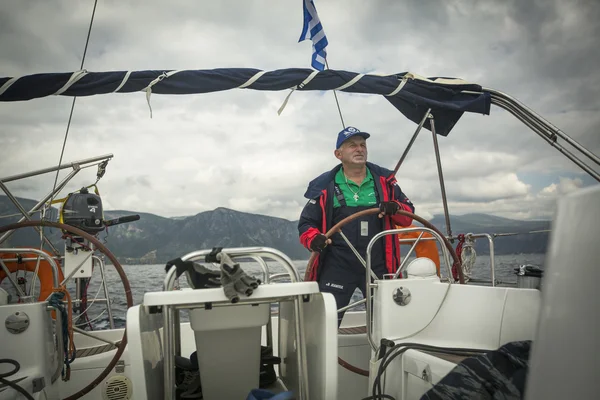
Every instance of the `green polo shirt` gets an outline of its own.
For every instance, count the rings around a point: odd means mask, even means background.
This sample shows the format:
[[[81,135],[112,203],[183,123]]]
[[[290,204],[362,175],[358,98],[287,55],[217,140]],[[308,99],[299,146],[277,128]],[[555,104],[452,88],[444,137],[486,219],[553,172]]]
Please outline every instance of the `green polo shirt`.
[[[375,183],[372,175],[368,167],[366,170],[366,175],[361,185],[358,185],[354,182],[348,179],[347,182],[342,168],[335,174],[335,182],[339,186],[346,201],[346,205],[351,207],[366,206],[372,206],[377,203],[375,190]],[[333,206],[336,208],[340,207],[339,202],[334,192]],[[356,201],[354,197],[356,193],[358,197]]]

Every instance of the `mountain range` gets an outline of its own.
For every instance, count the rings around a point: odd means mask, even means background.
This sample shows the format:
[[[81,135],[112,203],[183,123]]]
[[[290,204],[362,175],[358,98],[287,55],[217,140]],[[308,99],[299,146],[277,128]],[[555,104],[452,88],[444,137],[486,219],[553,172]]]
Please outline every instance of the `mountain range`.
[[[134,214],[141,215],[138,221],[109,227],[107,231],[99,233],[99,237],[123,264],[145,264],[162,263],[195,250],[217,247],[235,247],[262,246],[276,248],[295,260],[307,260],[311,254],[301,246],[298,239],[297,222],[269,216],[241,212],[226,208],[218,208],[211,211],[202,212],[192,216],[169,218],[147,213],[126,210],[104,211],[104,218],[107,220]],[[521,221],[484,214],[467,214],[458,216],[450,216],[452,233],[502,233],[525,232],[550,229],[551,221]],[[515,236],[499,237],[494,240],[495,254],[545,253],[548,240],[548,232],[532,234],[523,234]],[[39,246],[39,234],[30,227],[16,232],[5,242],[0,247],[12,247]],[[0,196],[0,227],[18,221],[19,216],[3,217],[19,212],[6,196]],[[61,251],[64,247],[64,243],[61,239],[61,233],[55,229],[45,229],[45,234]],[[444,215],[437,215],[429,221],[446,235],[446,224]],[[489,254],[489,247],[487,239],[479,239],[476,243],[477,254]],[[34,200],[18,198],[19,202],[28,210],[36,204]],[[58,209],[52,209],[48,218],[53,221],[57,221]],[[32,218],[39,219],[39,213]]]

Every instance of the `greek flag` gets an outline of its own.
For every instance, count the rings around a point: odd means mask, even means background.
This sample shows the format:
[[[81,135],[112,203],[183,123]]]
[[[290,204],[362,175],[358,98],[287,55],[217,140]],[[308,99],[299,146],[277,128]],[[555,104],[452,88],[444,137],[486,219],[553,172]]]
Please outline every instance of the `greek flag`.
[[[315,7],[313,0],[303,0],[304,22],[303,29],[300,37],[299,42],[309,39],[313,41],[312,67],[320,71],[324,70],[326,62],[326,51],[325,49],[328,44],[327,39]]]

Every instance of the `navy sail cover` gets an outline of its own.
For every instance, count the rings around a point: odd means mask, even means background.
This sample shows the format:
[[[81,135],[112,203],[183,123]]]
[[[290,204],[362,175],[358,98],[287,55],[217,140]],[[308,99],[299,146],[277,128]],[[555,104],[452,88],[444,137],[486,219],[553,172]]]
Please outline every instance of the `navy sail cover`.
[[[436,132],[446,137],[465,111],[489,115],[491,102],[490,94],[484,91],[481,86],[450,78],[423,78],[410,73],[400,73],[387,76],[362,74],[340,70],[326,70],[317,72],[310,69],[295,68],[269,71],[246,68],[221,68],[223,69],[169,71],[159,70],[95,72],[81,71],[77,72],[35,74],[17,78],[7,77],[0,78],[0,101],[23,101],[55,95],[70,96],[86,96],[115,93],[145,92],[150,84],[152,94],[178,95],[200,94],[241,88],[265,91],[282,91],[292,89],[299,91],[322,91],[337,90],[345,92],[382,95],[409,120],[419,123],[429,107],[435,119]],[[432,130],[427,122],[423,127]]]

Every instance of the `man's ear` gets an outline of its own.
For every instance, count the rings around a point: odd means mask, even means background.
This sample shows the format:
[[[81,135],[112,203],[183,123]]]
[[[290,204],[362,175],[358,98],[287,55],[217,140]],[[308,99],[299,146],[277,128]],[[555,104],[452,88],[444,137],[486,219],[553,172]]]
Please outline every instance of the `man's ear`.
[[[337,149],[335,150],[334,151],[334,155],[337,159],[341,160],[341,151]]]

